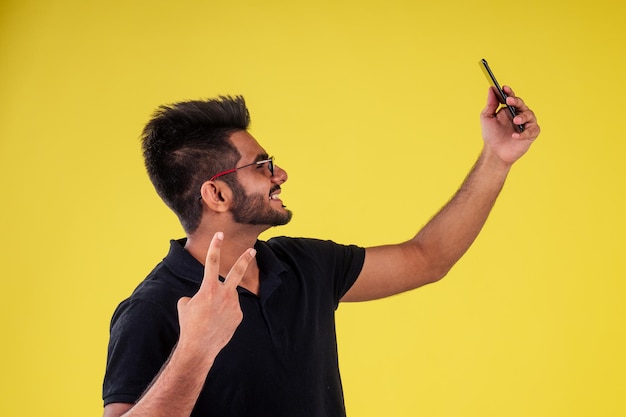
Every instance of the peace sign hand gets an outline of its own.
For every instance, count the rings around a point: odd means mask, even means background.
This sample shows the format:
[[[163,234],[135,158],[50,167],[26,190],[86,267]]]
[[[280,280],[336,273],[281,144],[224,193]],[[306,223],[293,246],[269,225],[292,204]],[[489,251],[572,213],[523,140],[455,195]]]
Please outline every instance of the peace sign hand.
[[[238,295],[236,288],[241,281],[249,265],[257,252],[253,249],[249,249],[241,255],[231,269],[223,282],[219,278],[220,252],[223,241],[223,233],[219,232],[214,235],[207,253],[203,280],[199,290],[193,297],[183,297],[178,302],[178,308],[180,328],[180,336],[177,349],[183,349],[189,353],[212,361],[230,340],[243,318]]]

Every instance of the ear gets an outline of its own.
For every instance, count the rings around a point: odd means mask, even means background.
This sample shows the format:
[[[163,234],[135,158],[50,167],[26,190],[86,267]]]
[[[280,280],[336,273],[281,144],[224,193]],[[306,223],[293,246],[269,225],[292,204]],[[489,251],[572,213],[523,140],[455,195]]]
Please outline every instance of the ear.
[[[201,197],[205,205],[210,209],[217,212],[226,212],[230,207],[232,200],[233,193],[226,183],[223,182],[207,181],[201,185]]]

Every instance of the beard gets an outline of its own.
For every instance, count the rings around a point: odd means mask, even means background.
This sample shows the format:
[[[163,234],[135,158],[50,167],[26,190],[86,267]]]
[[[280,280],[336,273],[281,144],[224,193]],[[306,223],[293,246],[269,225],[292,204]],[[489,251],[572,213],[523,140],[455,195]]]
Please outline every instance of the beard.
[[[292,219],[292,212],[286,209],[278,210],[269,205],[269,195],[265,196],[260,194],[247,195],[241,186],[232,187],[234,195],[233,205],[231,211],[234,220],[238,223],[242,224],[275,226],[286,225]]]

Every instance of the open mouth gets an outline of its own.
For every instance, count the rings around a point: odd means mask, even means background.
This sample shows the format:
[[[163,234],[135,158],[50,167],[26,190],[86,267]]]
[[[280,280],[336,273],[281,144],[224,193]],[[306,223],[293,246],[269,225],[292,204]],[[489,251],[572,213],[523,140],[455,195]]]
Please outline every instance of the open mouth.
[[[280,200],[280,195],[281,191],[280,187],[277,187],[270,191],[269,199],[272,200]]]

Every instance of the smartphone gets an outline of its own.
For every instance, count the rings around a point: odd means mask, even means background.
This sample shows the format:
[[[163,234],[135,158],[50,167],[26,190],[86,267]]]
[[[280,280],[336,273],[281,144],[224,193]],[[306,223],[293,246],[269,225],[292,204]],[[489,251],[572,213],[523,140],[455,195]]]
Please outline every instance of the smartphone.
[[[480,66],[488,80],[496,89],[500,97],[499,98],[500,102],[506,106],[513,117],[515,117],[517,113],[515,108],[507,104],[506,103],[507,94],[503,91],[496,79],[487,62],[485,59],[481,59],[479,63]],[[516,125],[520,132],[524,131],[524,125]]]

